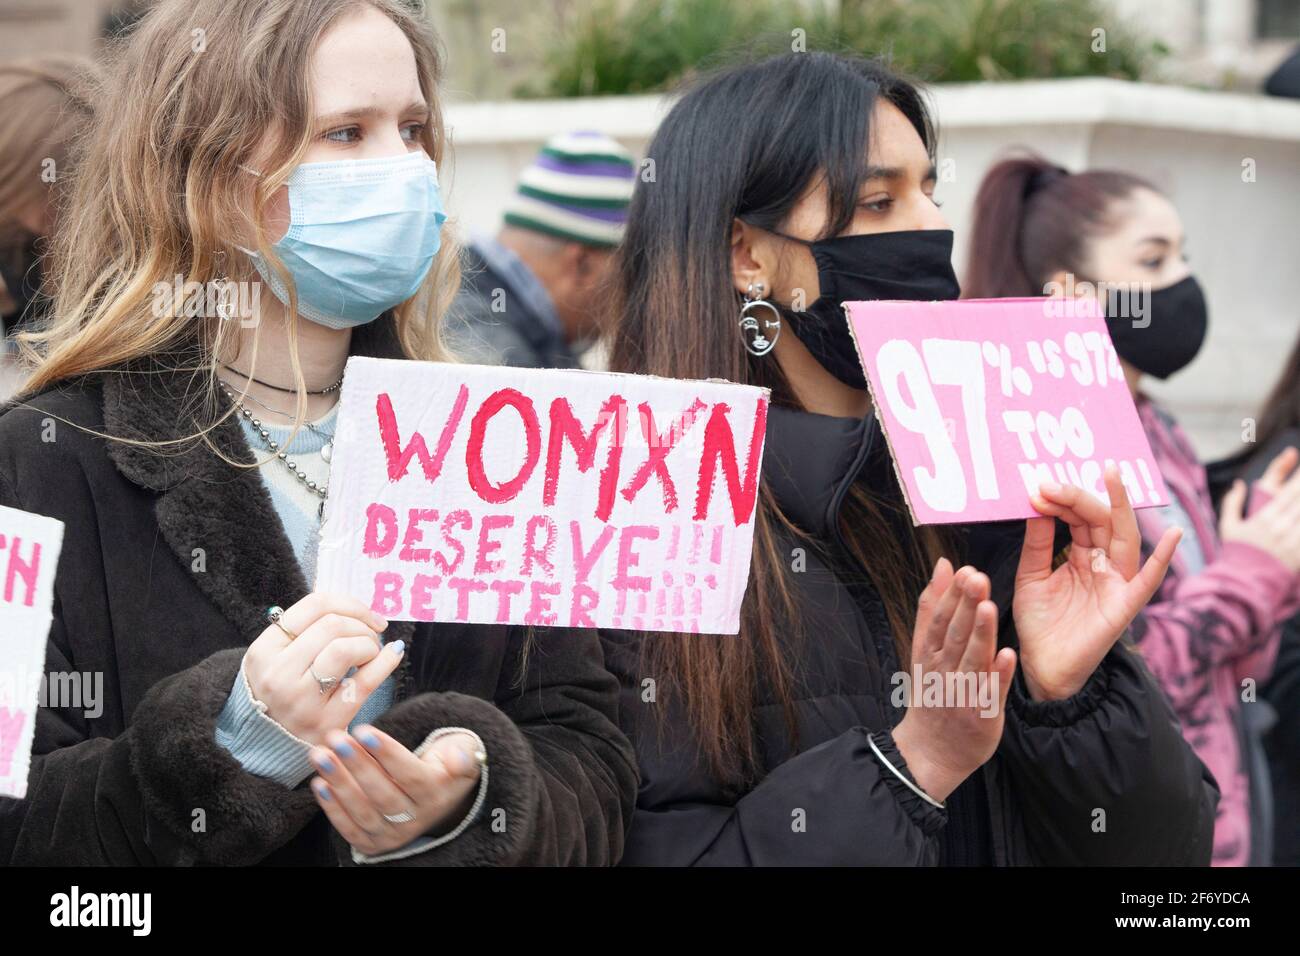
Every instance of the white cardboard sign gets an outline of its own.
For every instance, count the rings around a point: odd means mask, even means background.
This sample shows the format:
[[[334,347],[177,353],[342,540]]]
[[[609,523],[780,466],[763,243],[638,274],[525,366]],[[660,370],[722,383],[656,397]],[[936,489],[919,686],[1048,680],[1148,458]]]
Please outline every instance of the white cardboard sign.
[[[44,671],[48,635],[52,619],[53,587],[63,535],[63,523],[54,519],[0,506],[0,795],[25,798],[41,679]]]
[[[768,401],[767,390],[717,381],[691,381],[577,370],[524,369],[352,357],[347,363],[318,559],[317,589],[351,593],[390,619],[609,628],[735,634],[748,575]]]

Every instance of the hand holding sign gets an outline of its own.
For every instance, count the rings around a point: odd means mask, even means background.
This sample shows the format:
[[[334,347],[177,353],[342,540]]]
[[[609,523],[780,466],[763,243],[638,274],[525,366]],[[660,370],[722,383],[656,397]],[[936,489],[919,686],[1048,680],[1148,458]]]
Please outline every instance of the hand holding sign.
[[[1076,694],[1162,582],[1182,531],[1168,528],[1146,563],[1139,568],[1141,541],[1137,521],[1117,468],[1108,465],[1104,478],[1110,501],[1109,508],[1079,488],[1043,484],[1033,504],[1046,517],[1029,519],[1015,584],[1013,613],[1020,645],[1022,673],[1035,700],[1060,700]],[[1072,538],[1068,562],[1052,570],[1055,517],[1068,523]]]
[[[242,667],[254,700],[266,705],[266,714],[300,739],[318,744],[330,729],[346,728],[367,698],[400,664],[403,649],[399,642],[381,649],[377,633],[385,629],[387,622],[356,599],[342,595],[312,593],[284,611],[278,623],[269,625],[247,649]],[[357,672],[345,680],[352,683],[350,692],[344,685],[344,676],[355,666]],[[332,686],[327,693],[320,680]]]
[[[1012,607],[1021,644],[1021,667],[1035,699],[1056,699],[1076,693],[1160,584],[1179,537],[1168,533],[1144,567],[1138,568],[1141,542],[1130,499],[1142,506],[1163,505],[1168,499],[1095,299],[999,299],[950,302],[854,302],[845,305],[905,496],[917,524],[1029,518]],[[1052,571],[1053,521],[1035,515],[1058,516],[1070,523],[1073,541],[1069,563]]]

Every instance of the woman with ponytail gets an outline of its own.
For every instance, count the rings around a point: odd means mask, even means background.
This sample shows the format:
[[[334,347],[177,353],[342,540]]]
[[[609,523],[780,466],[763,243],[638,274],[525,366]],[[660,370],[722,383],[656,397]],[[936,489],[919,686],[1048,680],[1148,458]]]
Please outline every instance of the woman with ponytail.
[[[1174,418],[1141,390],[1147,375],[1164,380],[1189,364],[1202,348],[1207,326],[1206,302],[1186,259],[1183,226],[1174,206],[1152,185],[1123,171],[1093,170],[1075,174],[1033,155],[1005,160],[989,170],[978,192],[965,293],[970,296],[1096,295],[1103,304],[1112,340],[1172,502],[1139,512],[1144,551],[1152,551],[1170,527],[1183,530],[1181,543],[1156,597],[1132,624],[1131,636],[1172,702],[1187,738],[1214,775],[1222,791],[1215,828],[1215,865],[1267,865],[1272,837],[1268,775],[1259,739],[1269,723],[1267,705],[1242,692],[1250,682],[1263,686],[1272,668],[1282,622],[1295,611],[1300,563],[1300,456],[1293,447],[1276,454],[1253,487],[1248,508],[1246,483],[1238,481],[1225,496],[1217,523],[1203,467]]]
[[[876,62],[822,53],[800,53],[733,68],[705,78],[676,103],[649,144],[657,181],[638,183],[620,256],[618,320],[611,360],[616,370],[693,379],[717,377],[771,389],[752,566],[737,636],[604,631],[607,663],[624,684],[620,717],[638,752],[642,781],[625,863],[701,865],[883,864],[1206,864],[1215,794],[1145,667],[1115,643],[1159,582],[1176,532],[1140,567],[1135,518],[1116,474],[1108,475],[1111,508],[1071,488],[1045,488],[1035,505],[1076,525],[1067,563],[1053,566],[1055,521],[1047,516],[973,533],[913,528],[897,484],[840,303],[873,298],[945,299],[959,294],[950,259],[952,238],[935,199],[934,133],[918,90]],[[938,676],[946,687],[985,688],[984,702],[921,693]],[[1104,542],[1111,560],[1101,574],[1091,571],[1091,548]]]

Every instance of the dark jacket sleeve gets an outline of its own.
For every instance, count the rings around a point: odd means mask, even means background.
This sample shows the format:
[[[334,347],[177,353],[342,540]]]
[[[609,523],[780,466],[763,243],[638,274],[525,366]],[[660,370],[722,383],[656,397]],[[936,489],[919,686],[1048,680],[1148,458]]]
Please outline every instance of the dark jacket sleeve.
[[[459,693],[422,693],[391,708],[373,723],[412,750],[434,729],[455,726],[475,731],[485,743],[489,773],[485,803],[475,822],[453,840],[409,857],[363,865],[398,866],[515,865],[613,865],[620,858],[637,788],[637,772],[632,748],[616,724],[617,684],[606,669],[595,630],[513,628],[495,702]]]
[[[696,866],[739,866],[932,865],[938,861],[938,832],[946,822],[947,813],[926,803],[881,764],[868,743],[866,728],[857,728],[800,754],[777,767],[734,803],[705,802],[684,793],[677,799],[658,801],[644,800],[635,813],[624,862],[631,865]],[[878,732],[872,738],[887,760],[912,779],[890,735]]]
[[[112,865],[251,864],[287,842],[318,812],[314,799],[306,789],[291,791],[274,782],[250,775],[215,741],[215,723],[240,665],[242,649],[223,651],[156,684],[142,700],[131,726],[115,737],[89,736],[77,711],[45,707],[39,708],[26,799],[0,801],[0,857],[14,865]],[[66,673],[74,669],[61,650],[57,619],[47,654],[47,673]]]
[[[1112,649],[1079,694],[1062,701],[1035,702],[1027,695],[1018,672],[1010,694],[1005,730],[998,754],[1010,772],[1032,850],[1039,863],[1050,865],[1132,865],[1155,866],[1209,865],[1219,789],[1212,776],[1184,740],[1176,716],[1137,653],[1123,642]]]

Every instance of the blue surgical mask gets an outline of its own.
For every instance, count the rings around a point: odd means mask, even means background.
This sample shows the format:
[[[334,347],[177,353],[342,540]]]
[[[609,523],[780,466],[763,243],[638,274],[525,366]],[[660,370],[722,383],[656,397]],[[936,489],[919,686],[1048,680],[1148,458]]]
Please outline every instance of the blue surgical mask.
[[[413,296],[424,280],[439,249],[441,228],[446,219],[439,192],[436,164],[421,151],[392,157],[307,163],[296,168],[287,181],[291,223],[285,235],[273,247],[293,278],[298,298],[298,314],[334,330],[363,325]],[[289,296],[282,282],[257,252],[245,249],[275,296],[287,305]]]

